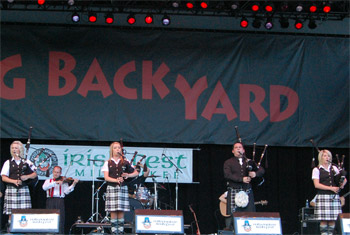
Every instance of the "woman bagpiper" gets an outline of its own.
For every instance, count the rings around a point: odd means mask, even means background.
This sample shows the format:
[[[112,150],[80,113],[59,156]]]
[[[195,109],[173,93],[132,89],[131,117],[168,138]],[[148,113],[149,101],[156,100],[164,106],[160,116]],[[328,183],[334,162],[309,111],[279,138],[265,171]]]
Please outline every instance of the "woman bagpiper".
[[[317,189],[316,201],[315,210],[314,212],[317,220],[320,220],[320,229],[321,235],[333,234],[335,224],[338,214],[342,213],[340,201],[338,191],[343,188],[347,181],[345,177],[342,183],[340,179],[343,173],[343,172],[338,169],[338,167],[332,164],[332,153],[328,150],[322,150],[319,152],[318,159],[319,165],[313,169],[312,176],[315,188]]]
[[[105,162],[101,170],[104,174],[104,178],[107,182],[106,204],[105,209],[106,211],[110,212],[111,218],[111,230],[113,234],[124,234],[124,212],[130,210],[128,194],[128,188],[124,180],[129,178],[136,177],[138,173],[131,165],[130,163],[123,155],[121,144],[118,142],[113,142],[110,146],[110,156],[109,160]]]

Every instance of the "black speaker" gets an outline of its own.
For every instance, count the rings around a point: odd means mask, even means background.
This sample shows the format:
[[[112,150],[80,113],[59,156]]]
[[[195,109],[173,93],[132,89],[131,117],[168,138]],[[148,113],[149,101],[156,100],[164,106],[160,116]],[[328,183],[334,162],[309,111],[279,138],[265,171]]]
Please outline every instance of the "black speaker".
[[[319,227],[319,222],[317,221],[301,221],[301,234],[320,234]]]

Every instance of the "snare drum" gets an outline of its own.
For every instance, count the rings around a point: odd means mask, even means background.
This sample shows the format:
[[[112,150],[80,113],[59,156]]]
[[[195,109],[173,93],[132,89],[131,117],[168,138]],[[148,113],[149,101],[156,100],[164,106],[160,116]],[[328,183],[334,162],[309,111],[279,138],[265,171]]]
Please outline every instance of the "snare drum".
[[[144,205],[145,205],[149,202],[150,198],[150,194],[148,189],[145,187],[138,187],[136,195],[136,198]]]
[[[124,213],[124,219],[126,223],[130,223],[134,222],[135,216],[135,210],[138,209],[144,209],[144,208],[141,202],[135,199],[131,198],[129,198],[130,209],[131,210]]]

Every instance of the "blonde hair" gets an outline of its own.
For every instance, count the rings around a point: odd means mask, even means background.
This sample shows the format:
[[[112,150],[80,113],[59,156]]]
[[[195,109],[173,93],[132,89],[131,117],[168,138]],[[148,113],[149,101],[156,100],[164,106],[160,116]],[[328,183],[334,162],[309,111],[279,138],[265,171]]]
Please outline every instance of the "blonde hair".
[[[24,158],[24,147],[22,143],[23,142],[21,142],[17,140],[15,141],[13,141],[10,146],[10,152],[12,157],[14,157],[13,152],[12,154],[11,148],[13,144],[17,144],[19,145],[20,155],[19,153],[20,157],[20,158]]]
[[[318,166],[322,165],[324,163],[322,159],[323,154],[326,153],[330,158],[330,162],[332,162],[332,155],[330,151],[326,149],[322,150],[321,150],[318,155]]]
[[[111,160],[113,156],[113,145],[115,144],[119,144],[121,146],[120,142],[116,141],[117,142],[112,142],[110,145],[110,149],[109,153],[110,157],[109,155],[109,160]]]

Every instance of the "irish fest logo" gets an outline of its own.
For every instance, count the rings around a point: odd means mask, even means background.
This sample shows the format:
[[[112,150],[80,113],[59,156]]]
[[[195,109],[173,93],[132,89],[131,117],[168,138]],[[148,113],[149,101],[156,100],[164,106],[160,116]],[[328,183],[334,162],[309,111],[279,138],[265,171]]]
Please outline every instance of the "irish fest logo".
[[[145,217],[145,218],[144,222],[142,222],[144,226],[145,229],[147,229],[151,228],[151,223],[149,219],[149,217]]]
[[[51,175],[54,167],[58,165],[58,159],[56,155],[52,150],[44,148],[41,148],[36,150],[32,153],[30,157],[30,161],[34,163],[34,164],[37,168],[37,174],[40,176],[46,176]]]
[[[22,227],[26,227],[28,223],[28,219],[27,221],[26,216],[21,216],[21,219],[19,221],[20,226]]]

